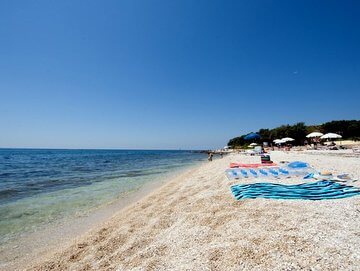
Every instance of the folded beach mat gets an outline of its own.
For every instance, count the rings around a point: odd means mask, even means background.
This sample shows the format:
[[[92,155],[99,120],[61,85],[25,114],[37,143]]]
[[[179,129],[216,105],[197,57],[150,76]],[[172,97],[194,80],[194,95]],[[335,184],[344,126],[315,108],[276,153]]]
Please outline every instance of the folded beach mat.
[[[236,179],[252,177],[258,177],[262,178],[269,177],[281,178],[283,177],[288,178],[292,176],[296,176],[300,177],[310,178],[311,174],[318,172],[306,163],[300,161],[296,161],[288,164],[289,165],[278,167],[275,163],[269,164],[243,164],[231,163],[230,168],[225,171],[226,175],[229,179]],[[334,180],[331,178],[325,178],[328,180]]]
[[[292,185],[286,185],[271,183],[265,183],[243,184],[231,186],[231,190],[234,196],[237,200],[244,199],[266,198],[273,199],[297,199],[312,200],[335,199],[350,197],[357,195],[360,195],[360,189],[356,187],[338,183],[333,181],[324,180],[322,181]]]
[[[270,167],[258,167],[256,168],[231,168],[226,170],[225,173],[227,177],[230,181],[231,179],[252,178],[266,178],[271,177],[280,178],[284,177],[288,178],[293,174],[286,169],[288,168]]]

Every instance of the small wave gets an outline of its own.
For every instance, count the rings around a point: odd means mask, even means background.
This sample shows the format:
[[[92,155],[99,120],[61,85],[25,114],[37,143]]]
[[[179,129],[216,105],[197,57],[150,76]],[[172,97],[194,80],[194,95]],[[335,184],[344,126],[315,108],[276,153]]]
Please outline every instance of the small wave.
[[[25,217],[34,216],[34,215],[39,212],[37,212],[33,210],[29,211],[28,209],[27,211],[11,213],[7,218],[10,219],[20,219]]]
[[[4,173],[0,173],[0,178],[5,177],[10,177],[11,175],[11,173],[6,172]]]
[[[136,177],[145,176],[154,175],[162,173],[161,171],[155,171],[151,172],[147,171],[136,170],[129,172],[122,174],[116,177],[122,178],[131,177]]]
[[[18,191],[14,189],[3,189],[5,190],[0,190],[0,200],[6,199],[12,197],[17,194],[18,194]]]

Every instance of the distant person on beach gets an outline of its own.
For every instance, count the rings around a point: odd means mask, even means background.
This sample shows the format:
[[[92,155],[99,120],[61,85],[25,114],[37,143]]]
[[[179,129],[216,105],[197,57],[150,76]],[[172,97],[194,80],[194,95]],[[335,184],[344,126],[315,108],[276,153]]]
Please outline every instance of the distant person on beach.
[[[208,152],[208,161],[212,161],[213,155],[213,153],[212,152]]]
[[[220,158],[223,158],[223,154],[224,153],[220,152]]]

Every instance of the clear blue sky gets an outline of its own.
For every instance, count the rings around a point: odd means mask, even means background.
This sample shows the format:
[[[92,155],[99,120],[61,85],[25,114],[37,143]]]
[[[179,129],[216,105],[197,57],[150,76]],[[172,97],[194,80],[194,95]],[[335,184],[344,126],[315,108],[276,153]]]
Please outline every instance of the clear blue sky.
[[[124,148],[200,148],[223,147],[231,137],[263,128],[271,128],[277,125],[304,121],[308,124],[315,124],[335,119],[360,119],[360,1],[302,1],[238,0],[234,1],[188,0],[168,1],[135,0],[93,1],[88,0],[34,1],[1,0],[0,8],[0,147]]]

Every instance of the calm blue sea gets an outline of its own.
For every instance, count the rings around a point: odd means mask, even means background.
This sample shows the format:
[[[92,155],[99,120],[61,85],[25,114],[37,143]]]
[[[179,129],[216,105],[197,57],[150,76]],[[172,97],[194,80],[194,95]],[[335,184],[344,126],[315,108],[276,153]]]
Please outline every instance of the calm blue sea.
[[[38,227],[62,218],[85,214],[90,210],[111,202],[121,197],[127,192],[139,189],[142,185],[160,178],[165,175],[189,166],[206,159],[206,155],[187,151],[131,150],[62,150],[40,149],[0,149],[0,243],[15,237],[19,234],[34,230]]]

